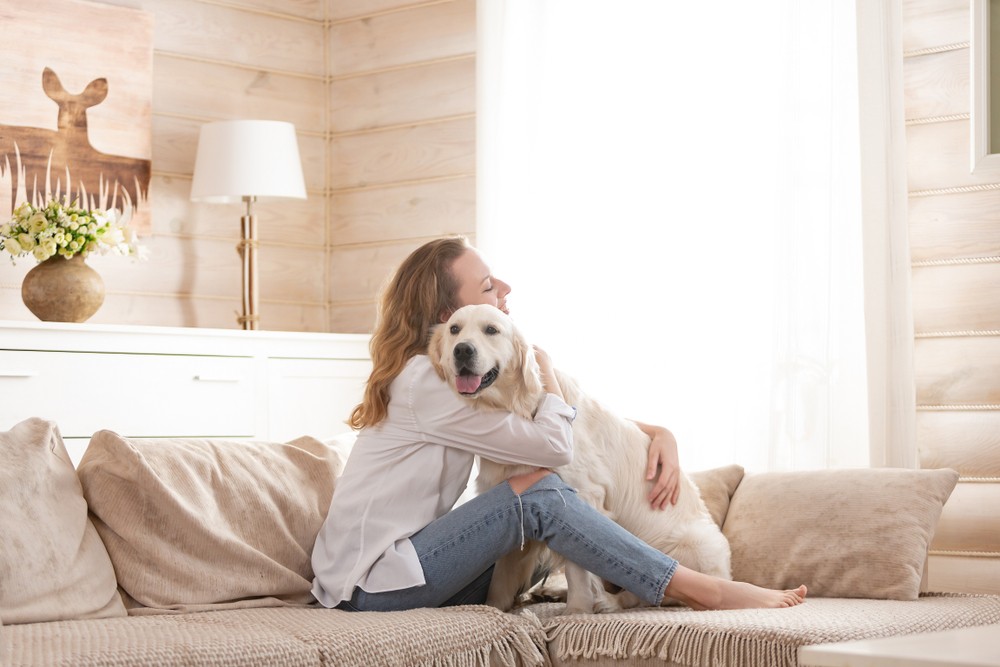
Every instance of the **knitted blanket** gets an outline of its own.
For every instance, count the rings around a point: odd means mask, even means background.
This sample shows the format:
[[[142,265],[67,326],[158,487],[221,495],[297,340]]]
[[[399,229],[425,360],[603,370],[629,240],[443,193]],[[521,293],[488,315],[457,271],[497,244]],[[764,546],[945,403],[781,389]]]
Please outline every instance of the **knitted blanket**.
[[[0,631],[0,664],[5,667],[69,665],[80,666],[212,666],[309,667],[341,665],[467,667],[547,665],[543,636],[537,622],[502,613],[490,607],[470,606],[381,613],[357,613],[311,608],[264,608],[167,615],[52,622],[5,626]]]
[[[961,627],[996,624],[1000,637],[1000,595],[925,594],[915,601],[895,601],[835,598],[810,598],[803,604],[789,609],[698,612],[682,607],[640,609],[601,615],[559,615],[565,605],[552,603],[534,605],[521,610],[519,614],[537,617],[545,630],[549,644],[550,657],[554,665],[569,664],[577,665],[612,664],[619,660],[631,665],[650,659],[682,665],[712,665],[722,667],[772,667],[796,665],[799,646],[936,631]]]

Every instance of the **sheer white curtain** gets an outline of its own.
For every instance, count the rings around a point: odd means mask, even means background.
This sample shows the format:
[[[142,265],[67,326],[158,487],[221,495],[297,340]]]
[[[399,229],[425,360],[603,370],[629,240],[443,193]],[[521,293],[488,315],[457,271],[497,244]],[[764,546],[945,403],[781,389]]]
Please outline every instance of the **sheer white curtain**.
[[[670,427],[679,440],[683,466],[693,470],[737,461],[753,471],[868,465],[868,434],[861,245],[856,37],[853,3],[775,0],[675,3],[650,0],[479,0],[478,244],[496,274],[513,285],[512,312],[522,329],[593,395],[626,416]]]

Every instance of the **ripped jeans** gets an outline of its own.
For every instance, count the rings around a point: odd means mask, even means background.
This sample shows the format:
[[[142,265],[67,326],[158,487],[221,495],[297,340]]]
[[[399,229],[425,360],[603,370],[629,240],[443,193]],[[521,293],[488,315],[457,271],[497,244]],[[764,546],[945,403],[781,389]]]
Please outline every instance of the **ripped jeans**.
[[[677,566],[677,561],[651,547],[581,500],[573,489],[554,474],[546,476],[518,497],[505,482],[443,515],[410,538],[419,558],[426,584],[401,590],[370,593],[356,587],[351,600],[342,602],[337,608],[355,611],[386,611],[485,603],[494,563],[507,553],[520,548],[525,540],[537,540],[576,564],[628,590],[650,604],[660,604],[665,589]]]

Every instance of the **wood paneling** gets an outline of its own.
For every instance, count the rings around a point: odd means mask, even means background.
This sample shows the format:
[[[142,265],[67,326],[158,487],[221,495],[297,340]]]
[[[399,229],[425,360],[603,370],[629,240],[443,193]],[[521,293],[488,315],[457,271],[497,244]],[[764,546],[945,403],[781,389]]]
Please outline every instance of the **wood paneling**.
[[[1000,558],[943,556],[932,554],[929,558],[927,591],[937,591],[1000,594]]]
[[[433,63],[403,70],[397,70],[331,81],[330,89],[330,129],[335,133],[376,127],[396,125],[475,112],[475,58],[470,56],[456,60]]]
[[[951,467],[967,478],[1000,477],[1000,411],[989,407],[1000,403],[1000,337],[991,335],[948,335],[915,339],[914,359],[917,399],[917,446],[921,468]],[[994,175],[971,173],[970,120],[908,124],[905,134],[909,192],[934,192],[938,194],[909,197],[911,257],[916,262],[986,258],[1000,255],[1000,190],[953,192],[966,186],[994,186]],[[904,0],[902,7],[904,51],[912,54],[904,59],[905,115],[910,120],[969,113],[970,51],[968,47],[916,56],[912,52],[970,42],[971,29],[969,0]],[[965,481],[958,484],[942,513],[928,566],[928,590],[1000,593],[1000,484]],[[911,282],[915,331],[921,333],[1000,330],[1000,263],[957,263],[913,266]]]
[[[330,311],[329,330],[339,332],[362,333],[371,333],[376,317],[376,305],[374,300],[369,302],[354,304],[333,304]]]
[[[919,460],[922,468],[952,468],[964,476],[977,477],[1000,477],[1000,411],[930,411],[917,412],[917,431]]]
[[[934,538],[931,546],[931,550],[950,551],[994,552],[1000,555],[1000,484],[971,482],[966,484],[960,482],[955,488],[943,510],[936,528]]]
[[[474,53],[476,49],[475,18],[475,0],[454,0],[437,4],[419,6],[415,9],[379,15],[361,20],[332,24],[329,33],[331,59],[329,73],[334,76],[406,65],[414,63]]]
[[[1000,330],[1000,262],[993,263],[945,265],[914,267],[912,271],[913,311],[915,332],[919,333],[949,331],[984,330]]]
[[[330,296],[333,308],[337,308],[338,302],[346,301],[351,302],[373,300],[390,276],[392,272],[406,256],[426,239],[411,240],[381,245],[370,245],[336,248],[331,249],[329,272],[331,277]]]
[[[988,173],[974,174],[970,172],[970,120],[911,125],[906,127],[908,186],[910,192],[993,183],[996,179]]]
[[[940,338],[916,339],[915,347],[917,405],[965,405],[1000,404],[1000,337],[970,337],[966,338]]]
[[[969,257],[1000,256],[1000,189],[956,194],[914,197],[909,198],[909,225],[912,261]]]
[[[904,62],[904,102],[907,119],[927,118],[970,113],[970,85],[969,48],[955,50],[907,58]]]
[[[331,235],[330,242],[333,246],[366,242],[373,239],[441,236],[455,233],[470,234],[475,232],[475,178],[463,177],[458,179],[349,192],[334,195],[331,200]]]
[[[443,0],[351,0],[346,2],[338,0],[328,0],[328,18],[332,21],[341,21],[347,19],[361,19],[375,14],[412,8],[416,6],[440,2]]]
[[[902,37],[904,53],[929,48],[968,41],[970,33],[970,0],[902,0]]]
[[[249,11],[228,5],[192,0],[104,0],[109,3],[141,8],[154,15],[154,50],[264,69],[324,76],[322,56],[324,45],[323,23],[285,18],[289,13],[283,0],[276,0],[266,3],[275,13]]]
[[[357,135],[338,137],[331,141],[331,168],[330,183],[333,190],[473,173],[475,166],[475,118],[469,118]]]
[[[158,114],[189,116],[207,120],[253,118],[291,122],[298,130],[322,134],[326,131],[324,98],[326,94],[326,84],[321,77],[296,76],[270,72],[264,69],[241,68],[229,65],[203,62],[161,53],[154,56],[154,88],[153,107]]]

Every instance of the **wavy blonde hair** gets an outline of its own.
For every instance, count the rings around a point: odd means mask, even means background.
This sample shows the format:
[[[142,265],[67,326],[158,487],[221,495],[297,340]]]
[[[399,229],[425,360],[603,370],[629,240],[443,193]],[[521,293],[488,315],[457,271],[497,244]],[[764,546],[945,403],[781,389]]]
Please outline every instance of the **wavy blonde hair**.
[[[452,236],[428,242],[411,253],[400,265],[382,294],[375,328],[369,345],[373,366],[362,401],[352,412],[349,423],[353,429],[376,425],[386,418],[389,404],[389,387],[411,357],[426,352],[432,327],[452,312],[459,286],[451,271],[453,262],[471,247],[465,236]]]

